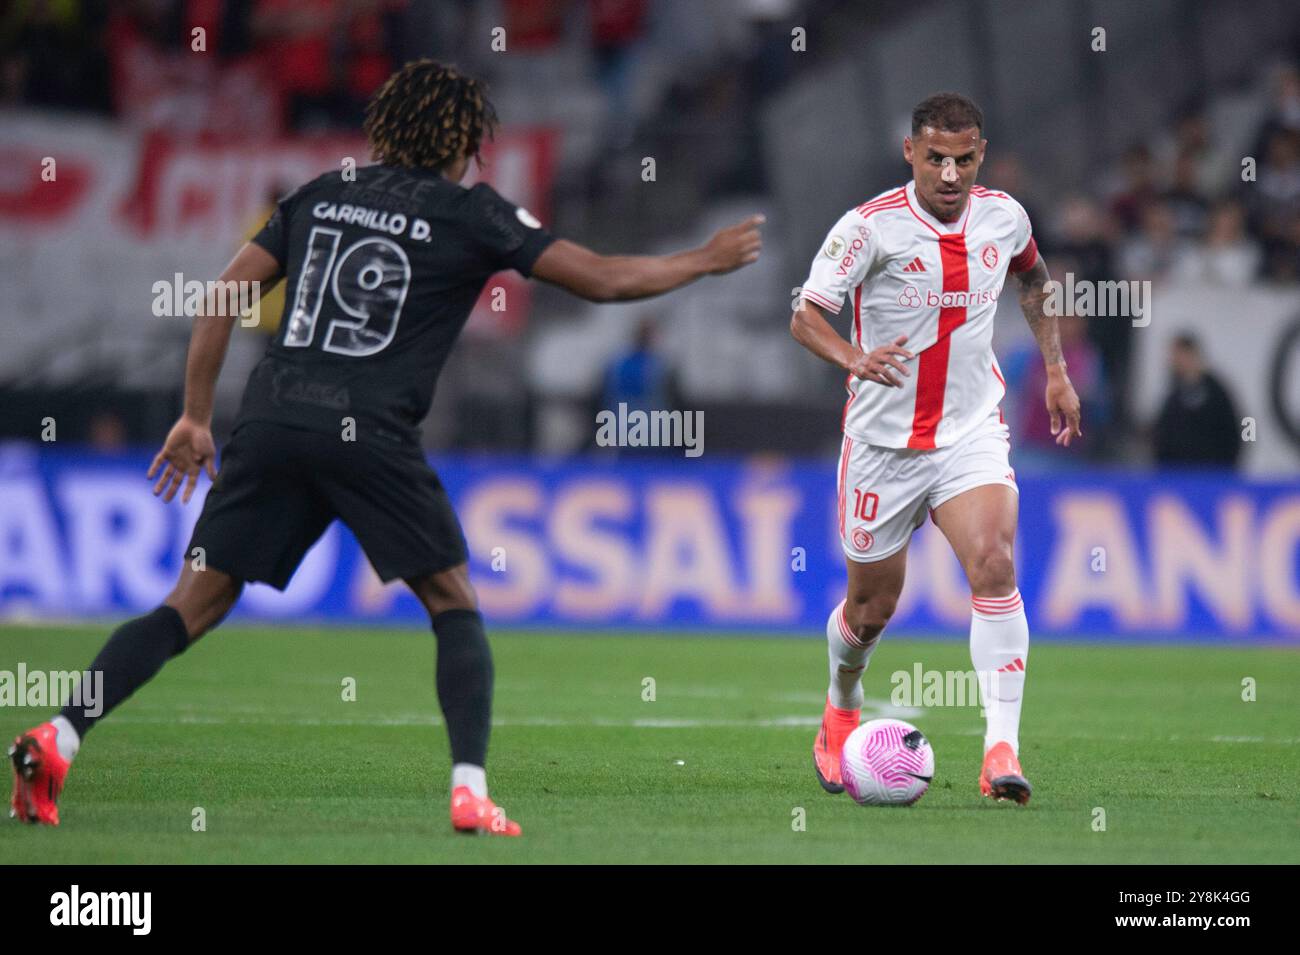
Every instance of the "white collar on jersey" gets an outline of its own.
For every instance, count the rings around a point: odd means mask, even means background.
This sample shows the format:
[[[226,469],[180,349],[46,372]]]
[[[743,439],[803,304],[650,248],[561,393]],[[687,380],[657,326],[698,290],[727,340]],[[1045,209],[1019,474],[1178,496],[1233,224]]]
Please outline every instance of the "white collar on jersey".
[[[909,181],[905,188],[906,197],[912,211],[922,222],[941,234],[954,234],[963,232],[970,214],[973,196],[968,196],[965,210],[962,215],[956,222],[946,223],[939,220],[922,207],[916,194],[914,179]]]

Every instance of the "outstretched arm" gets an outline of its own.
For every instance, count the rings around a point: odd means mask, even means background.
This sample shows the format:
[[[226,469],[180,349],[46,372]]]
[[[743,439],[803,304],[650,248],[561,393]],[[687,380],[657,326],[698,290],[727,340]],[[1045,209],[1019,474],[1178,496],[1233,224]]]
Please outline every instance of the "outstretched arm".
[[[1019,300],[1022,312],[1039,346],[1047,371],[1046,405],[1050,415],[1051,429],[1058,444],[1068,447],[1073,436],[1081,436],[1081,412],[1079,399],[1067,374],[1059,336],[1057,316],[1048,313],[1045,306],[1050,294],[1047,288],[1050,275],[1042,256],[1038,256],[1034,264],[1026,271],[1014,273],[1019,286]]]
[[[706,275],[727,273],[757,260],[761,247],[759,228],[765,217],[756,214],[733,226],[720,230],[703,246],[676,254],[661,256],[605,256],[567,240],[557,240],[547,247],[532,267],[532,276],[566,289],[592,302],[625,301],[661,295]]]
[[[206,470],[210,478],[215,478],[215,447],[211,434],[211,422],[216,382],[225,357],[233,325],[237,317],[215,292],[206,302],[203,312],[195,317],[187,359],[183,414],[171,430],[162,448],[151,464],[147,477],[151,478],[163,468],[153,492],[168,501],[173,499],[183,480],[186,484],[181,501],[186,504],[193,493],[200,470]],[[281,265],[270,253],[253,243],[247,243],[220,275],[218,288],[227,287],[225,283],[258,282],[261,294],[269,290],[282,275]]]

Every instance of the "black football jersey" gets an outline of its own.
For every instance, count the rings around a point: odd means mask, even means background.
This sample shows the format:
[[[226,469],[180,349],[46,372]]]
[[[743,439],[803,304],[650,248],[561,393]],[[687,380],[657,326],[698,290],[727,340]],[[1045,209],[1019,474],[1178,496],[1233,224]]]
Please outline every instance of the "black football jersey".
[[[431,171],[411,170],[379,164],[357,169],[354,181],[346,181],[338,171],[324,174],[285,197],[253,241],[270,253],[285,267],[285,306],[279,330],[248,381],[237,423],[256,420],[340,434],[351,417],[359,438],[418,441],[418,425],[429,410],[438,374],[490,275],[511,267],[527,277],[535,261],[553,239],[534,217],[481,182],[468,190]]]

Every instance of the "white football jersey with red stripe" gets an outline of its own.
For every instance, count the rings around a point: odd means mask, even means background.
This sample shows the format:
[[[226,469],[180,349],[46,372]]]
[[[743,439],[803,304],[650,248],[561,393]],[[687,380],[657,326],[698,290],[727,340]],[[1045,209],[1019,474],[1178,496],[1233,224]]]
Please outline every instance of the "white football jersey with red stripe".
[[[1029,220],[1022,206],[1007,194],[974,186],[962,217],[953,223],[943,223],[921,208],[912,181],[905,186],[890,190],[846,213],[831,229],[802,288],[801,297],[837,315],[847,302],[852,314],[851,341],[866,353],[907,334],[905,347],[918,357],[907,363],[911,376],[900,376],[902,388],[894,388],[849,376],[843,431],[858,441],[889,448],[931,449],[951,445],[985,421],[1005,395],[1005,383],[992,348],[994,314],[1007,272],[1029,270],[1039,257]]]

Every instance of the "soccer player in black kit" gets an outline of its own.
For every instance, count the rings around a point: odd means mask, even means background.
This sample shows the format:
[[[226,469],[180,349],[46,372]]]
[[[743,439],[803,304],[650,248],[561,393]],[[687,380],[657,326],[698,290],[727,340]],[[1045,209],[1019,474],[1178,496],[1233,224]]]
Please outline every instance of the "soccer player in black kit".
[[[437,640],[436,687],[450,739],[452,774],[451,818],[456,831],[519,835],[520,829],[488,797],[485,773],[493,676],[492,658],[468,572],[466,542],[445,490],[421,453],[418,426],[430,407],[437,375],[490,275],[511,268],[597,302],[657,296],[706,275],[727,273],[758,259],[760,215],[720,231],[699,248],[668,256],[603,256],[549,234],[532,215],[481,183],[467,190],[458,184],[497,120],[479,82],[433,60],[408,63],[386,81],[369,103],[364,126],[377,163],[345,177],[337,171],[321,175],[284,198],[262,230],[240,250],[221,276],[221,282],[258,282],[263,290],[285,278],[285,311],[277,335],[250,377],[219,471],[210,426],[215,385],[235,318],[212,304],[195,320],[187,362],[184,410],[148,471],[156,494],[188,502],[202,470],[213,479],[175,587],[158,609],[119,626],[90,666],[103,680],[101,713],[93,717],[70,703],[57,717],[20,735],[10,752],[16,774],[11,813],[24,821],[58,825],[57,799],[73,756],[90,728],[226,615],[249,580],[284,589],[305,553],[336,517],[353,531],[382,580],[403,579],[426,608]]]

